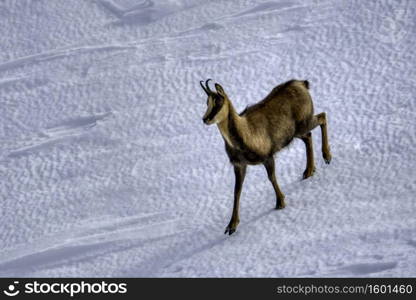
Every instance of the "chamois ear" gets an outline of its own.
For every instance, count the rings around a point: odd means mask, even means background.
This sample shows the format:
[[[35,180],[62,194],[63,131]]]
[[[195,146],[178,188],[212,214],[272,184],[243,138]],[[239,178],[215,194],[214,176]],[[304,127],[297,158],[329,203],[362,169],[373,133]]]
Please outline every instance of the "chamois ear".
[[[225,98],[226,96],[226,95],[222,87],[222,86],[217,83],[215,83],[215,88],[218,94]]]

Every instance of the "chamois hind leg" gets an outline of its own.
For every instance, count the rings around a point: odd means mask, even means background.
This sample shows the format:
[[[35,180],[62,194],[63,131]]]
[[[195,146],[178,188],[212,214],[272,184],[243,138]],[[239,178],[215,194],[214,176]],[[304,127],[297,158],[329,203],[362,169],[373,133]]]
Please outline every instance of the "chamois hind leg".
[[[328,140],[327,125],[326,114],[327,113],[323,112],[314,116],[313,117],[310,128],[310,131],[319,125],[321,129],[322,139],[322,152],[324,160],[327,164],[329,164],[331,160],[332,157]]]
[[[284,199],[285,197],[280,188],[277,182],[275,174],[275,165],[274,158],[270,156],[264,163],[268,176],[268,177],[272,184],[275,191],[276,197],[276,209],[282,209],[286,206],[285,205]]]
[[[245,165],[241,166],[234,165],[235,179],[234,201],[232,216],[228,226],[227,225],[225,232],[223,233],[230,235],[235,232],[237,227],[239,223],[239,201],[241,193],[242,187],[246,172],[246,167]]]
[[[305,143],[306,151],[307,163],[306,168],[303,174],[303,179],[305,179],[313,175],[315,171],[314,155],[313,150],[313,143],[311,131],[301,138],[304,143]]]

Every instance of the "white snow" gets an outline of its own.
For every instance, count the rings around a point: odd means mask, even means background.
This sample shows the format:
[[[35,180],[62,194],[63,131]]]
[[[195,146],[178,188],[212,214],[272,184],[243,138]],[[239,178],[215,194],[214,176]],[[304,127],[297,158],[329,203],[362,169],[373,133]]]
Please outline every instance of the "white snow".
[[[88,1],[4,0],[0,5],[0,276],[250,277],[325,276],[416,276],[416,100],[416,1],[305,1],[101,0]],[[317,172],[311,179],[300,180],[307,160],[303,143],[297,140],[276,156],[278,181],[286,197],[287,208],[274,211],[274,193],[263,166],[249,167],[241,198],[240,225],[232,236],[222,234],[231,216],[234,179],[219,130],[201,123],[207,99],[198,82],[208,78],[221,83],[239,111],[263,98],[276,85],[292,78],[307,79],[310,83],[316,112],[327,111],[333,162],[326,166],[321,156],[319,129],[313,131]]]

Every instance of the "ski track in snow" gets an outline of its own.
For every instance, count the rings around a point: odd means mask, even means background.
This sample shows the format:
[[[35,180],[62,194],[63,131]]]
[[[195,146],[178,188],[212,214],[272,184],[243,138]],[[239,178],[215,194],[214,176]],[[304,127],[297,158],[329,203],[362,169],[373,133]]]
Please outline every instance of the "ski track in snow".
[[[28,64],[32,64],[61,58],[70,56],[79,55],[90,52],[99,51],[103,51],[122,50],[132,48],[128,46],[107,45],[109,46],[93,46],[77,47],[66,49],[60,49],[44,53],[41,53],[20,58],[0,64],[0,72],[23,66]]]
[[[11,1],[0,4],[0,157],[0,276],[42,276],[223,277],[362,277],[416,276],[415,157],[416,136],[415,39],[416,1],[217,1],[210,3],[203,1],[100,0],[82,1],[75,5],[63,0],[43,1]],[[276,85],[291,78],[308,79],[316,112],[327,111],[333,162],[326,166],[321,158],[319,129],[313,131],[317,173],[307,181],[300,180],[306,161],[303,144],[297,140],[276,156],[278,179],[288,205],[283,211],[273,211],[274,197],[273,190],[262,167],[249,167],[241,198],[240,226],[233,236],[222,235],[231,214],[233,177],[218,129],[201,124],[206,100],[198,81],[210,77],[223,85],[238,110],[261,99]]]
[[[68,140],[72,137],[84,134],[90,129],[96,126],[98,121],[103,120],[111,114],[109,112],[104,114],[85,117],[80,117],[76,119],[64,122],[58,126],[48,128],[40,132],[35,138],[31,138],[27,141],[24,142],[26,145],[10,152],[7,156],[12,158],[30,154],[38,150],[44,149],[54,144],[64,140]]]
[[[178,225],[178,220],[172,220],[160,222],[156,220],[161,214],[147,215],[137,217],[128,217],[103,221],[91,221],[79,229],[75,228],[70,231],[60,233],[54,236],[46,237],[31,244],[26,244],[16,248],[0,253],[0,274],[10,274],[10,272],[17,276],[22,276],[29,270],[39,272],[42,268],[55,266],[71,261],[83,260],[87,257],[91,258],[112,250],[128,247],[122,243],[126,241],[133,242],[136,247],[150,241],[159,239],[180,233],[181,231]]]

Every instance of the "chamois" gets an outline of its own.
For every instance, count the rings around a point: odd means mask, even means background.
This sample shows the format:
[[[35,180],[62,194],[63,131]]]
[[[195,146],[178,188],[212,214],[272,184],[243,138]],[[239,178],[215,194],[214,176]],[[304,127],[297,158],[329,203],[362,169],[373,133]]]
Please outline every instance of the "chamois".
[[[207,79],[204,86],[201,80],[200,85],[207,95],[207,110],[203,118],[203,122],[208,125],[216,123],[225,143],[225,150],[234,168],[235,177],[234,200],[232,216],[224,234],[233,234],[239,223],[239,200],[244,179],[247,165],[263,164],[276,194],[276,209],[281,209],[285,207],[284,195],[280,189],[276,179],[275,170],[274,154],[289,144],[295,137],[301,139],[305,143],[307,162],[303,175],[304,180],[313,175],[315,171],[312,136],[311,130],[320,125],[322,137],[322,152],[325,163],[330,164],[331,156],[328,140],[326,112],[314,115],[313,104],[309,91],[309,81],[291,80],[277,86],[261,101],[247,108],[238,115],[229,98],[220,84],[215,83],[216,92],[211,90],[208,83],[212,79]]]

